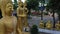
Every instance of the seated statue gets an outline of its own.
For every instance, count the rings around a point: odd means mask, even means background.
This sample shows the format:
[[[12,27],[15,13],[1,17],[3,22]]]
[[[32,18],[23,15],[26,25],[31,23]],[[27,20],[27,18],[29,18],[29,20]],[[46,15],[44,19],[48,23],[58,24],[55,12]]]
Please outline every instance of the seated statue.
[[[17,22],[17,32],[18,34],[22,34],[23,28],[23,22],[22,24],[23,20],[22,22],[24,16],[23,15],[23,2],[20,0],[18,2],[17,14],[18,19]]]
[[[5,11],[4,12],[5,16],[3,16],[3,17],[0,21],[0,34],[16,34],[16,25],[17,21],[16,17],[12,16],[13,7],[12,3],[9,2],[11,1],[7,1],[5,5],[6,6],[1,5],[4,7],[5,7]]]
[[[52,25],[51,21],[48,21],[46,24],[46,28],[48,29],[52,29],[53,27],[53,23]]]
[[[43,21],[40,21],[39,27],[42,28],[44,28],[44,24]]]
[[[58,21],[55,25],[56,30],[60,30],[60,21]]]

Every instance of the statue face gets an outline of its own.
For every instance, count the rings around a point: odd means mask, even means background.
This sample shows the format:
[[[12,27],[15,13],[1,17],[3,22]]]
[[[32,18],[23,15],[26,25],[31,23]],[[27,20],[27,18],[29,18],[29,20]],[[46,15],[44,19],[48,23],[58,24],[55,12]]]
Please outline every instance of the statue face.
[[[6,13],[8,14],[12,14],[13,9],[13,5],[10,3],[9,2],[6,6]]]
[[[18,4],[19,6],[23,6],[23,2],[19,2]]]

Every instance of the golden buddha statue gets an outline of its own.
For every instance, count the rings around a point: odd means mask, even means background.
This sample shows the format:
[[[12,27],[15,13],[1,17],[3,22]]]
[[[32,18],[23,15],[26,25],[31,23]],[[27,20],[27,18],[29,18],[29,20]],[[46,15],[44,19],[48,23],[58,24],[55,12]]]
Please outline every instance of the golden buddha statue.
[[[52,29],[53,27],[53,23],[52,25],[51,21],[48,21],[46,24],[46,28],[48,29]]]
[[[42,20],[41,19],[39,26],[40,28],[44,28],[44,24]]]
[[[55,25],[56,30],[60,30],[60,21],[58,21]]]
[[[16,25],[17,21],[16,17],[12,16],[13,6],[13,5],[11,0],[7,0],[2,2],[6,2],[4,3],[6,4],[2,3],[1,7],[2,5],[1,9],[2,7],[6,8],[2,10],[5,10],[1,12],[4,12],[4,16],[3,17],[0,21],[0,34],[16,34]]]
[[[23,29],[26,26],[27,27],[27,9],[25,3],[23,4],[23,2],[20,0],[20,1],[18,1],[17,16],[18,16],[18,27],[17,28],[20,29],[20,31],[23,31]],[[18,30],[19,31],[19,30]]]
[[[17,23],[17,32],[18,34],[22,34],[23,28],[23,22],[22,24],[23,20],[22,22],[23,19],[21,19],[23,14],[23,9],[22,5],[23,7],[23,2],[20,0],[18,2],[17,14],[18,18]]]

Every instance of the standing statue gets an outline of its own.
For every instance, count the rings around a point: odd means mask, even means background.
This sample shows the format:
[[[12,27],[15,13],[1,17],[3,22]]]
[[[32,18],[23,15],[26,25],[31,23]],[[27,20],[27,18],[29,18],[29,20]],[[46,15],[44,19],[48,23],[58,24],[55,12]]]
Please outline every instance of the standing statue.
[[[23,18],[22,20],[23,10],[23,2],[22,1],[18,1],[18,3],[17,14],[18,18],[17,23],[17,33],[20,34],[22,33],[23,29],[23,22],[22,24],[23,20],[22,22]]]
[[[5,7],[1,10],[5,10],[1,12],[4,12],[4,16],[3,17],[0,21],[0,34],[16,34],[16,25],[17,21],[16,17],[12,16],[13,6],[12,1],[10,0],[5,0],[1,2],[4,2],[0,5],[3,7],[0,8]],[[5,1],[5,5],[4,3]]]
[[[26,7],[26,6],[25,2],[23,5],[23,2],[21,1],[22,0],[18,1],[18,6],[17,11],[18,21],[17,25],[18,23],[17,27],[18,25],[17,29],[18,27],[18,32],[22,32],[24,27],[27,27],[28,26],[27,19],[27,15],[28,11]]]

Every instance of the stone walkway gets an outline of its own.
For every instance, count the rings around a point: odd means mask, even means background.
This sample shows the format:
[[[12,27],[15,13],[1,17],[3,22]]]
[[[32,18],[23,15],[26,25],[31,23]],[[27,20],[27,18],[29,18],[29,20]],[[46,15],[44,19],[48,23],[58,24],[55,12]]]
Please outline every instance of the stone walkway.
[[[51,34],[49,33],[39,32],[39,34]],[[28,32],[24,32],[24,34],[31,34]]]
[[[23,34],[31,34],[28,32],[23,32]]]
[[[60,31],[53,30],[43,29],[39,28],[39,32],[41,32],[53,34],[60,34]]]

